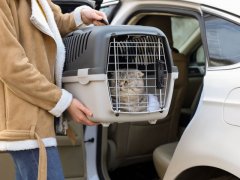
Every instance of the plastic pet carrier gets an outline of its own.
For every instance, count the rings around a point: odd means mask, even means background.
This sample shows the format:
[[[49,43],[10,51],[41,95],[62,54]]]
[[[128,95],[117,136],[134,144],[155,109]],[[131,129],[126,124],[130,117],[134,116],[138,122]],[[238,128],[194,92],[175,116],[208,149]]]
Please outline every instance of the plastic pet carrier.
[[[166,36],[158,29],[152,27],[138,26],[102,26],[100,27],[89,27],[72,33],[63,40],[66,47],[66,60],[63,78],[63,82],[64,88],[70,92],[93,112],[93,117],[91,120],[107,125],[114,122],[123,122],[146,121],[153,123],[160,119],[166,117],[169,109],[173,91],[174,82],[178,75],[177,69],[173,64],[170,50]]]

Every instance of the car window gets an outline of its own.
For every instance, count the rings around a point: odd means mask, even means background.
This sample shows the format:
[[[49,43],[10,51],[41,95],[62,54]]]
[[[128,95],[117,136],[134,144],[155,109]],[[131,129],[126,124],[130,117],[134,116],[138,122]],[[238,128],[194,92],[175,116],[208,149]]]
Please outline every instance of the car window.
[[[107,16],[108,17],[108,21],[111,22],[112,18],[113,18],[114,14],[117,10],[116,11],[117,7],[117,6],[119,2],[119,0],[103,0],[103,3],[101,5],[100,11],[104,12]]]
[[[104,12],[107,16],[108,18],[110,16],[116,6],[116,4],[112,5],[101,7],[100,11]]]
[[[202,45],[197,49],[196,54],[196,63],[200,65],[204,65],[205,63],[205,56],[203,46]]]
[[[204,18],[205,22],[206,34],[208,46],[209,56],[209,66],[223,66],[235,64],[240,62],[240,26],[224,19],[214,16],[207,14]]]
[[[176,16],[178,17],[172,17],[172,24],[173,40],[174,44],[173,44],[176,49],[180,49],[191,36],[196,32],[199,27],[199,24],[197,20],[193,18],[189,17],[180,17]]]

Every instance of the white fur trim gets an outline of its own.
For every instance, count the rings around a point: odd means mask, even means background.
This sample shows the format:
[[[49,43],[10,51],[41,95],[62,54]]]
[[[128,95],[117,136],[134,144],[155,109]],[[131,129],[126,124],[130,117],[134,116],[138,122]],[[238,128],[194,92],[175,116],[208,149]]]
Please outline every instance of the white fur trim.
[[[42,32],[48,35],[53,38],[54,38],[54,36],[52,32],[49,27],[45,17],[36,0],[31,0],[31,4],[32,12],[30,19],[30,20],[34,26]]]
[[[34,149],[39,147],[37,141],[38,140],[24,140],[22,141],[0,141],[0,151],[17,151],[21,150]],[[43,143],[44,143],[45,147],[50,147],[57,146],[57,143],[56,138],[52,137],[50,138],[46,138],[42,139]]]
[[[67,91],[63,89],[62,90],[62,95],[60,99],[54,108],[49,111],[52,114],[57,117],[60,117],[63,112],[68,108],[71,103],[73,96],[72,98],[72,94]]]
[[[40,4],[46,16],[47,21],[50,28],[54,36],[54,39],[56,43],[57,47],[56,61],[55,70],[55,75],[56,85],[61,88],[62,86],[62,75],[65,59],[65,47],[64,45],[59,31],[55,20],[54,15],[47,1],[45,0],[39,0],[39,4]]]
[[[74,10],[73,15],[74,13],[74,19],[77,27],[83,25],[84,24],[81,17],[81,13],[82,9],[86,8],[93,9],[90,7],[85,5],[83,6],[78,7]]]

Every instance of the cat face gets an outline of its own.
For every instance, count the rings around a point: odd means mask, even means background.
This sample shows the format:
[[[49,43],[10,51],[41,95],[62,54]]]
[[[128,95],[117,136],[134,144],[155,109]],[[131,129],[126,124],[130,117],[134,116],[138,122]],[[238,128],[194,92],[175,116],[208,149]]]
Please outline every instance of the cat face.
[[[142,88],[143,88],[144,84],[142,77],[145,75],[140,71],[136,70],[133,71],[123,72],[120,73],[119,81],[119,85],[121,90],[126,91],[126,89],[131,89],[129,90],[137,91],[137,89]]]
[[[113,79],[117,78],[118,82],[117,81],[119,90],[122,91],[127,92],[131,94],[134,93],[139,93],[143,92],[144,86],[144,81],[142,77],[145,75],[140,71],[138,70],[122,70],[119,72],[118,73],[116,77],[116,73],[113,73]],[[116,81],[114,80],[113,81],[112,85],[115,87],[116,85]]]

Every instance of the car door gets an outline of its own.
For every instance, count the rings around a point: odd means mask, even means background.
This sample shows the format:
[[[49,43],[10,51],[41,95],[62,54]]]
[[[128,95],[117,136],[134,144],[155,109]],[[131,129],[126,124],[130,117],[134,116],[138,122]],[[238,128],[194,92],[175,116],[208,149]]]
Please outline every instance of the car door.
[[[191,175],[191,179],[196,179],[203,171],[204,167],[211,169],[217,168],[234,175],[239,178],[240,174],[238,170],[240,166],[239,159],[239,150],[240,144],[238,140],[240,136],[239,126],[239,122],[240,78],[240,56],[239,52],[240,32],[240,20],[238,16],[209,7],[202,6],[204,25],[206,34],[205,35],[207,44],[208,62],[207,70],[204,79],[203,91],[197,111],[187,129],[182,136],[166,174],[165,179],[174,179],[177,177],[185,177]],[[195,174],[191,172],[200,172]],[[236,177],[232,179],[237,179]]]

